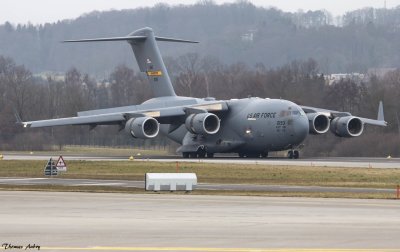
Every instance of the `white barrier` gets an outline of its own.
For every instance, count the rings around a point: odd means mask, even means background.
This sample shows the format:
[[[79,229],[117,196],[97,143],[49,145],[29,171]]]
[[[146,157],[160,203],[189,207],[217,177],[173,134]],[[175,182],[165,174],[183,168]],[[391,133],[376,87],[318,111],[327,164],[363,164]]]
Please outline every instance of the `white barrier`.
[[[145,178],[145,187],[146,191],[164,191],[162,190],[173,191],[179,190],[188,191],[192,191],[197,184],[197,177],[195,173],[146,173]]]

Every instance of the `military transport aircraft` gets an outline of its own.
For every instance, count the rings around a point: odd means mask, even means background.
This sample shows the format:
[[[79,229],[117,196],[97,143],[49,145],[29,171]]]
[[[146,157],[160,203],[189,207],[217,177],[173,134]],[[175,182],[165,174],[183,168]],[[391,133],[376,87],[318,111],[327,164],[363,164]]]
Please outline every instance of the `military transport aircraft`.
[[[98,125],[118,125],[134,138],[148,139],[156,137],[160,133],[182,145],[176,151],[182,154],[184,158],[194,158],[213,157],[215,153],[237,153],[241,157],[267,157],[269,151],[288,150],[288,158],[299,158],[298,148],[304,140],[308,134],[323,134],[329,131],[339,137],[359,137],[363,132],[365,124],[384,126],[388,124],[384,121],[382,101],[379,105],[378,116],[377,120],[370,119],[354,116],[347,112],[342,112],[304,106],[300,106],[288,100],[251,97],[242,99],[218,100],[208,97],[204,99],[176,96],[170,79],[158,48],[156,41],[192,43],[199,43],[194,41],[155,36],[151,28],[146,27],[135,31],[127,36],[119,37],[73,40],[63,41],[66,42],[127,41],[132,48],[141,72],[146,73],[155,98],[146,101],[139,105],[128,106],[78,112],[76,117],[23,122],[18,120],[24,127],[31,128],[67,125],[89,125],[92,129]]]

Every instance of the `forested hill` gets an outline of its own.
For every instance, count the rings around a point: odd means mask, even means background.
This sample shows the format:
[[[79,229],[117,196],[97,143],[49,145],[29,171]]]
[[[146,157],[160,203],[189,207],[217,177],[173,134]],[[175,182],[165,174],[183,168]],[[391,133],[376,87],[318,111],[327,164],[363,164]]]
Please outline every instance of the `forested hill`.
[[[135,64],[128,43],[116,42],[81,44],[61,44],[60,40],[69,39],[126,35],[139,28],[146,26],[152,27],[158,35],[196,40],[202,43],[195,45],[159,43],[164,56],[176,57],[189,52],[195,52],[204,57],[212,56],[224,63],[244,62],[250,66],[261,63],[268,67],[276,67],[297,59],[301,60],[313,58],[317,61],[320,69],[323,73],[342,72],[365,72],[368,68],[400,66],[400,7],[392,9],[364,9],[350,12],[340,18],[334,18],[328,13],[323,11],[288,13],[279,10],[257,7],[245,1],[240,1],[233,4],[216,5],[209,1],[203,1],[199,4],[184,6],[171,6],[160,4],[150,8],[141,8],[130,10],[99,12],[92,12],[76,19],[38,26],[26,25],[13,25],[6,23],[0,26],[0,55],[11,57],[19,64],[23,64],[34,72],[53,71],[64,72],[74,66],[83,71],[99,77],[106,76],[119,64]]]

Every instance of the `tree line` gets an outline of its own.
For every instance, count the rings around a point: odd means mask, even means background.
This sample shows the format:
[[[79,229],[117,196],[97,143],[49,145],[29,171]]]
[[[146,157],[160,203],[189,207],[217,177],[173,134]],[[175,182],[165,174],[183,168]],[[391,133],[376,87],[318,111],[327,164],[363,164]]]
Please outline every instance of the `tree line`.
[[[177,94],[182,96],[211,97],[219,99],[244,98],[250,96],[287,99],[302,105],[313,106],[349,112],[363,117],[376,118],[379,100],[384,100],[385,118],[389,123],[387,128],[368,127],[361,137],[348,139],[338,138],[329,133],[317,136],[309,136],[305,143],[304,155],[313,156],[317,155],[330,156],[399,156],[400,130],[399,105],[400,89],[400,70],[390,71],[384,77],[371,76],[367,82],[357,83],[349,79],[344,79],[328,85],[315,60],[293,61],[280,67],[270,68],[260,63],[253,67],[244,63],[226,64],[213,57],[202,57],[195,53],[189,53],[176,58],[166,58],[165,61]],[[88,126],[68,126],[39,129],[25,129],[16,126],[15,110],[25,121],[73,116],[79,111],[117,106],[138,104],[152,97],[145,75],[125,65],[119,65],[109,75],[99,81],[76,68],[69,69],[62,78],[50,74],[44,77],[35,75],[23,65],[19,65],[9,58],[0,55],[0,150],[41,150],[69,144],[78,145],[126,146],[145,148],[151,146],[176,146],[164,137],[148,140],[135,140],[127,135],[116,126],[100,126],[90,130]]]
[[[350,12],[336,18],[326,11],[312,11],[284,12],[278,9],[258,7],[246,1],[218,5],[211,1],[200,1],[192,5],[177,5],[159,4],[150,8],[139,8],[130,10],[94,12],[83,15],[76,19],[38,25],[26,24],[12,24],[8,22],[0,26],[0,54],[13,58],[18,64],[23,64],[35,73],[47,71],[65,72],[72,66],[99,78],[110,75],[110,69],[121,63],[129,65],[133,64],[133,56],[126,51],[131,49],[127,43],[63,44],[59,41],[70,39],[126,35],[137,29],[147,26],[152,27],[159,36],[175,37],[200,41],[198,45],[184,45],[176,46],[159,43],[164,56],[180,56],[192,51],[204,56],[215,55],[225,64],[232,64],[241,61],[252,67],[259,61],[269,68],[287,64],[294,60],[304,60],[310,57],[314,57],[323,73],[356,72],[366,72],[369,68],[384,67],[400,67],[400,8],[384,9],[367,8]]]

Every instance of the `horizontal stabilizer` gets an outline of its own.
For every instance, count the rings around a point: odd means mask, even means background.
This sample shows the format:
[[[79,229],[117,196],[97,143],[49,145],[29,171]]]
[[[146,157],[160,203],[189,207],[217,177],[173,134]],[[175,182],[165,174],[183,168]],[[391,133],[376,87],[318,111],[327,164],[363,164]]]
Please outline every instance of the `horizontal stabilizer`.
[[[132,49],[141,72],[146,73],[151,88],[155,97],[159,97],[176,96],[176,95],[160,52],[158,48],[157,41],[166,42],[194,43],[198,43],[197,41],[193,41],[174,38],[155,36],[153,30],[148,27],[144,27],[124,36],[118,37],[110,37],[70,40],[66,40],[62,42],[93,42],[116,41],[124,41],[128,42]]]
[[[162,37],[157,37],[157,36],[154,38],[158,41],[171,42],[175,42],[190,43],[199,43],[198,41],[194,41],[179,39],[170,38]]]
[[[70,40],[66,40],[61,42],[93,42],[110,41],[130,41],[130,40],[134,41],[134,40],[138,41],[142,41],[146,39],[148,37],[144,36],[127,36],[123,37],[119,37],[101,38],[88,39]]]
[[[114,41],[142,41],[146,40],[147,36],[125,36],[123,37],[116,37],[104,38],[84,39],[73,40],[69,40],[61,41],[65,43],[74,42],[95,42]],[[155,37],[155,40],[159,41],[168,42],[172,42],[191,43],[199,43],[198,41],[194,41],[179,39],[170,38],[162,37]]]

